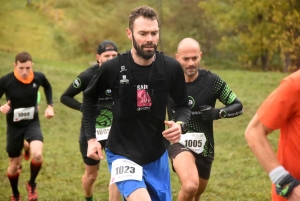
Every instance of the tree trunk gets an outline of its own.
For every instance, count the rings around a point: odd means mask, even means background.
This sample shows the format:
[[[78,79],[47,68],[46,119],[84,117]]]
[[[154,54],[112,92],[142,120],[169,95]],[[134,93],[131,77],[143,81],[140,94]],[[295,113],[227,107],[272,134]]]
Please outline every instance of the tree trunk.
[[[262,55],[261,56],[261,62],[263,70],[264,71],[268,71],[268,61],[269,63],[268,54],[268,50],[264,50]]]
[[[285,58],[283,68],[283,72],[288,72],[288,69],[291,64],[291,59],[290,55],[292,55],[288,52],[283,53],[285,54]]]
[[[299,52],[296,56],[295,61],[296,70],[300,69],[300,54]]]

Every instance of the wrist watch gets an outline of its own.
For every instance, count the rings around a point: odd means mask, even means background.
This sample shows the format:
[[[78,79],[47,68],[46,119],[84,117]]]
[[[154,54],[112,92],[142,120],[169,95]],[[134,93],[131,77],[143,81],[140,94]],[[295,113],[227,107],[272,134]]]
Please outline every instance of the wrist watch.
[[[185,123],[181,121],[179,121],[175,122],[181,126],[181,134],[186,134],[188,130],[187,128],[187,124],[185,124]]]
[[[219,113],[219,118],[225,118],[227,116],[227,112],[224,110],[220,110]]]

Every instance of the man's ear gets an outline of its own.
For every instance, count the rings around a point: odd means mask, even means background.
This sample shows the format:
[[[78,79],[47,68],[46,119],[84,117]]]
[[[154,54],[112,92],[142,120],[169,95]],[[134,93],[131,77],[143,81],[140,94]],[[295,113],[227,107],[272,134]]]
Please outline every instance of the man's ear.
[[[128,27],[126,30],[127,36],[131,41],[132,39],[132,32]]]
[[[96,59],[99,63],[100,55],[99,54],[96,54]]]

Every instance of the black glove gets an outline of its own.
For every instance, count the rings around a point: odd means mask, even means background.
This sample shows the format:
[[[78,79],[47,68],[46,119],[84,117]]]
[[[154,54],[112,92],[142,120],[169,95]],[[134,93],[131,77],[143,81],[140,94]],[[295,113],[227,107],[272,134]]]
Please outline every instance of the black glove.
[[[281,196],[287,198],[288,196],[296,186],[300,185],[300,181],[299,181],[293,177],[289,174],[286,175],[286,176],[279,181],[276,185],[276,193]]]
[[[201,112],[202,117],[204,121],[212,121],[218,119],[219,119],[219,110],[212,107],[208,105],[204,105],[199,107]]]

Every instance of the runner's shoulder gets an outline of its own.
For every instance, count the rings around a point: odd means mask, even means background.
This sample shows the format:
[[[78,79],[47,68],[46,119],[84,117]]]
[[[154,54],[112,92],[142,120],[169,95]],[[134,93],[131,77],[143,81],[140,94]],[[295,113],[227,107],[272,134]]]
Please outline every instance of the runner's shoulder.
[[[35,71],[33,71],[35,79],[36,78],[45,78],[46,77],[44,73]]]
[[[0,80],[7,81],[5,80],[10,80],[13,76],[14,78],[14,74],[15,73],[11,72],[7,74],[2,76],[1,78],[0,76]]]

